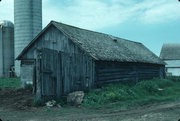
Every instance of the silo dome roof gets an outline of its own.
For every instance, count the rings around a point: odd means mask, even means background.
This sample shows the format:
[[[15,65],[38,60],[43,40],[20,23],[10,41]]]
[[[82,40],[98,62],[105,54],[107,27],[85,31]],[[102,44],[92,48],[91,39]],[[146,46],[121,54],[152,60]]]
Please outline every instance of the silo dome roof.
[[[1,20],[0,22],[0,26],[7,27],[14,27],[14,25],[11,21],[5,20]]]

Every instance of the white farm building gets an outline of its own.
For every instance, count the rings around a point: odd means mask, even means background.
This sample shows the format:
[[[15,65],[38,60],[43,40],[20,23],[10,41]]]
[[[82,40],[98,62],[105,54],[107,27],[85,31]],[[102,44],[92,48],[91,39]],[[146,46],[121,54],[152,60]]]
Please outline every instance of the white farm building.
[[[166,69],[167,75],[178,76],[180,76],[180,44],[164,44],[161,50],[160,57],[161,59],[165,61],[167,65],[166,64]]]

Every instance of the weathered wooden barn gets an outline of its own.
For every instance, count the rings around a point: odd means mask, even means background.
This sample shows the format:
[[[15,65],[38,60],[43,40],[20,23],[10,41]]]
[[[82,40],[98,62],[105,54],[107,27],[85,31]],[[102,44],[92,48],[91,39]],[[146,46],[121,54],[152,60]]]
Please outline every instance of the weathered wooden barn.
[[[100,86],[107,83],[118,82],[130,80],[135,81],[154,78],[155,77],[159,77],[163,78],[165,75],[165,63],[158,57],[148,49],[144,45],[140,43],[127,40],[101,33],[91,31],[60,23],[52,21],[48,25],[22,52],[17,59],[21,61],[21,81],[29,81],[33,80],[36,93],[39,98],[48,96],[57,97],[78,90],[84,90],[95,87]]]
[[[166,64],[166,69],[167,75],[172,76],[180,76],[180,44],[176,43],[177,44],[164,44],[161,50],[160,57],[161,59],[165,61],[167,65]]]

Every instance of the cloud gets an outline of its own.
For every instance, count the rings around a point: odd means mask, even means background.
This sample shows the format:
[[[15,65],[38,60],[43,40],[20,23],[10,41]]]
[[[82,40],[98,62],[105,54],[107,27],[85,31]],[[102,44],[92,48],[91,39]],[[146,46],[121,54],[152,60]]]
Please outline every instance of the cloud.
[[[73,0],[67,0],[62,4],[50,4],[48,0],[48,4],[44,3],[46,4],[44,10],[44,24],[46,24],[52,19],[70,24],[85,28],[92,29],[99,29],[101,28],[124,23],[128,20],[130,20],[136,22],[140,22],[144,24],[155,24],[173,21],[174,20],[180,19],[180,10],[179,3],[176,1],[164,0],[159,1],[155,0],[122,0]]]
[[[150,3],[148,2],[146,5],[144,4],[144,8],[147,8],[147,10],[145,10],[139,18],[143,23],[152,24],[163,23],[172,22],[172,21],[180,19],[180,8],[179,3],[178,3],[175,1],[171,1],[163,0],[158,2],[153,0],[152,1],[152,3]],[[145,6],[148,5],[150,6]]]
[[[138,22],[144,24],[155,24],[171,22],[180,19],[180,9],[179,2],[175,0],[60,0],[62,1],[56,0],[42,0],[43,2],[43,26],[45,26],[52,20],[54,20],[81,27],[94,30],[101,29],[107,27],[125,23],[129,20],[133,22]],[[14,21],[13,10],[13,4],[14,0],[2,0],[0,3],[0,20],[4,20],[5,19],[9,20]]]
[[[125,21],[129,18],[130,15],[128,15],[128,10],[124,8],[125,7],[121,4],[116,4],[118,1],[113,0],[109,3],[98,0],[74,0],[72,3],[67,6],[60,5],[56,6],[44,8],[44,23],[46,24],[52,19],[74,25],[85,28],[93,29],[97,29],[121,23]]]
[[[14,19],[13,16],[14,18],[13,13],[14,15],[13,9],[14,3],[13,5],[14,1],[15,0],[2,0],[0,3],[0,20],[9,20],[14,21]]]
[[[60,6],[57,11],[57,5],[55,8],[51,8],[44,10],[46,15],[44,15],[46,20],[45,22],[49,21],[51,19],[55,19],[55,20],[67,23],[86,28],[93,29],[101,28],[107,25],[117,24],[124,21],[127,17],[125,17],[129,15],[126,15],[122,12],[120,11],[119,10],[121,6],[115,6],[117,5],[110,6],[105,2],[101,2],[96,0],[86,1],[78,0],[74,0],[77,2],[68,6]],[[118,10],[119,12],[117,13]],[[51,15],[50,17],[48,16]],[[121,17],[122,16],[124,17]]]

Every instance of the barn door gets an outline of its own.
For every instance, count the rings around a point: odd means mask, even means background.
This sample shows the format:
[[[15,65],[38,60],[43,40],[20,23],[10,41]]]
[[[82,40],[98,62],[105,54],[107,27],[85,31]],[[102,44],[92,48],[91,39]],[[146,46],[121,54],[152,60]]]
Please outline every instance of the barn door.
[[[58,52],[53,50],[47,49],[42,49],[42,53],[41,57],[42,55],[41,62],[41,69],[40,69],[42,86],[41,87],[42,92],[42,96],[55,97],[57,96],[57,83],[58,67]]]

